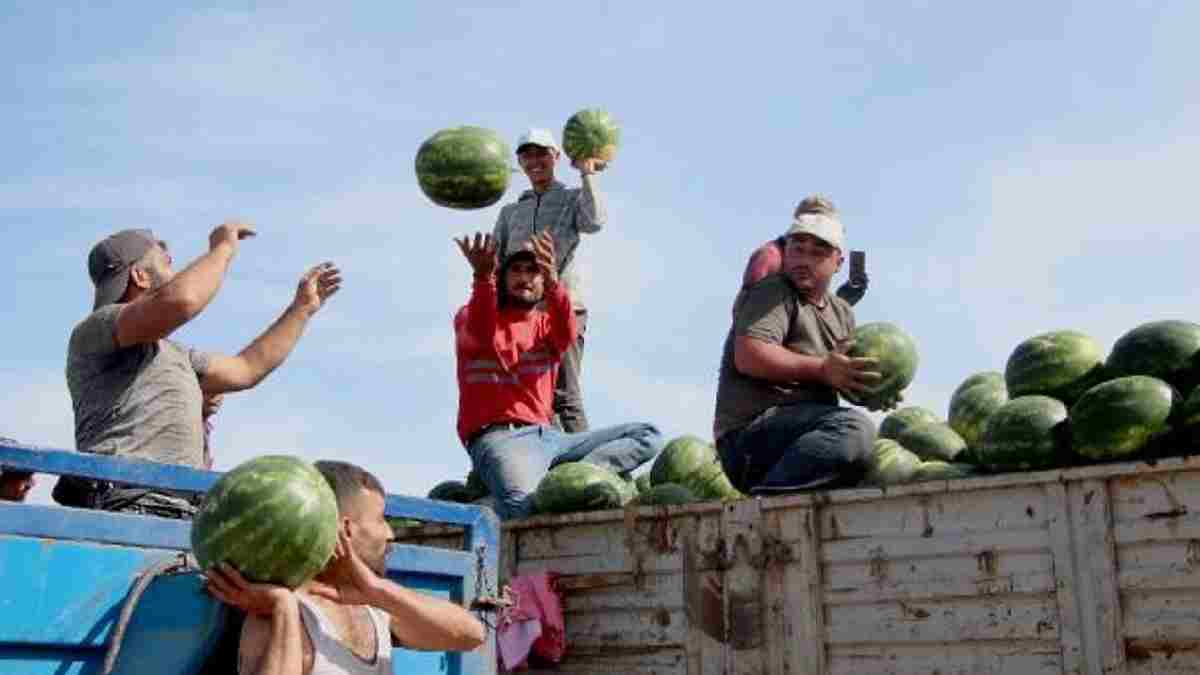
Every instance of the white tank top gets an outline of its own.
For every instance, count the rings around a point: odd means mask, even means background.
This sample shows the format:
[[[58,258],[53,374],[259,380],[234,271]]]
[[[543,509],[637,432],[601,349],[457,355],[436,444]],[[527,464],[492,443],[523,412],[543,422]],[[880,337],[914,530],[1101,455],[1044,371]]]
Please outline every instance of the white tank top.
[[[392,675],[391,663],[392,645],[389,625],[390,617],[383,611],[374,607],[366,607],[376,634],[376,655],[374,661],[365,661],[336,639],[330,623],[316,604],[297,593],[303,625],[312,643],[314,654],[311,675]]]

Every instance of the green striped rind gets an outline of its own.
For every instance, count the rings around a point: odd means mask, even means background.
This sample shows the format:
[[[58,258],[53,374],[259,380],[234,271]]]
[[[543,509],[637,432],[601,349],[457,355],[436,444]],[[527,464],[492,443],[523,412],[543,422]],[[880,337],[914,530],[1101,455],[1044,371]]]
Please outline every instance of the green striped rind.
[[[562,513],[620,508],[632,495],[624,480],[613,471],[587,462],[576,461],[562,463],[550,470],[541,480],[534,494],[535,509],[540,513]]]
[[[977,470],[973,465],[964,463],[952,463],[938,460],[922,461],[912,478],[913,482],[937,480],[947,480],[970,477],[977,474]]]
[[[684,477],[680,484],[691,491],[698,500],[719,500],[723,501],[734,500],[743,497],[742,493],[735,488],[724,472],[721,463],[716,459],[703,464]]]
[[[873,358],[879,361],[877,369],[883,379],[864,393],[843,393],[846,399],[861,405],[871,401],[876,401],[891,397],[901,392],[912,382],[919,364],[919,357],[914,340],[903,330],[894,324],[883,322],[874,322],[858,326],[855,331],[853,344],[848,352],[848,356]]]
[[[1101,346],[1092,338],[1078,331],[1062,330],[1038,335],[1020,343],[1008,359],[1005,376],[1009,396],[1013,398],[1030,395],[1044,395],[1071,404],[1088,389],[1104,380],[1104,355]]]
[[[692,472],[704,465],[717,461],[717,453],[714,447],[696,436],[684,435],[670,441],[655,459],[649,475],[651,485],[670,483],[682,484]]]
[[[638,496],[636,501],[640,505],[681,505],[697,501],[696,497],[692,491],[684,486],[672,483],[665,483],[650,487],[648,491]]]
[[[933,460],[952,461],[967,448],[967,444],[964,439],[947,424],[939,422],[912,426],[908,428],[896,439],[900,445],[914,453],[923,460]]]
[[[948,423],[952,429],[960,435],[969,447],[978,446],[987,418],[1009,400],[1007,388],[1003,374],[994,371],[975,374],[967,378],[955,391],[950,400],[948,412]]]
[[[313,578],[328,562],[336,545],[338,512],[334,494],[322,475],[307,462],[290,456],[263,456],[245,462],[221,477],[208,493],[192,525],[191,540],[194,555],[203,569],[221,561],[228,561],[249,579],[295,588]]]
[[[563,150],[572,159],[582,159],[595,158],[606,162],[612,160],[620,143],[620,130],[610,114],[600,109],[585,109],[576,113],[569,118],[563,129]]]
[[[652,487],[651,479],[649,472],[644,472],[635,478],[635,486],[639,494],[647,493]]]
[[[481,497],[468,488],[467,484],[462,481],[452,480],[447,480],[439,483],[432,488],[427,495],[428,499],[454,502],[461,503],[469,503]]]
[[[1183,396],[1188,396],[1200,382],[1200,324],[1177,320],[1167,320],[1143,324],[1125,334],[1116,341],[1106,363],[1113,376],[1144,375],[1158,378],[1177,388]]]
[[[1065,425],[1068,415],[1067,407],[1060,401],[1040,394],[1014,398],[999,408],[987,421],[979,446],[972,451],[972,458],[976,463],[995,471],[1027,470],[1051,468],[1063,462],[1066,442]]]
[[[1193,429],[1200,430],[1200,387],[1196,387],[1191,393],[1182,405],[1179,412],[1178,425],[1181,429]]]
[[[481,127],[463,126],[437,132],[421,145],[415,158],[415,170],[421,190],[434,204],[457,209],[475,209],[484,208],[498,202],[507,190],[512,172],[510,146],[495,132]]]
[[[892,439],[876,439],[872,454],[868,460],[868,468],[865,479],[869,483],[882,486],[896,485],[911,482],[921,462],[920,458]]]
[[[878,437],[885,439],[896,439],[909,427],[922,424],[941,422],[941,418],[931,410],[918,406],[908,406],[895,410],[884,418],[878,429]]]
[[[1169,431],[1169,421],[1177,399],[1174,389],[1164,381],[1149,376],[1127,376],[1106,382],[1087,391],[1070,410],[1073,450],[1082,456],[1096,460],[1118,459],[1136,454],[1151,442]]]

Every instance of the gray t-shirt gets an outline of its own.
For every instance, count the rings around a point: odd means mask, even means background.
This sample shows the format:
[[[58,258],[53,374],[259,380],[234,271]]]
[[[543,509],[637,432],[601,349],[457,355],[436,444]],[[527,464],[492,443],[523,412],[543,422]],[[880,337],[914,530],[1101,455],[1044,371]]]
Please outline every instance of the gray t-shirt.
[[[116,320],[122,305],[113,303],[96,310],[77,325],[71,335],[67,354],[66,377],[74,408],[76,446],[79,451],[120,456],[204,468],[204,434],[201,416],[202,396],[199,381],[209,367],[210,355],[187,348],[168,340],[122,348],[116,345]]]
[[[734,360],[734,337],[747,336],[783,346],[794,352],[822,358],[836,349],[838,342],[851,339],[855,328],[853,311],[848,303],[832,294],[827,294],[822,308],[804,300],[785,275],[775,273],[741,292],[735,306],[733,326],[725,342],[719,375],[713,436],[718,439],[727,432],[743,427],[771,408],[803,402],[838,403],[837,391],[826,385],[813,382],[778,383],[752,377],[737,371]]]

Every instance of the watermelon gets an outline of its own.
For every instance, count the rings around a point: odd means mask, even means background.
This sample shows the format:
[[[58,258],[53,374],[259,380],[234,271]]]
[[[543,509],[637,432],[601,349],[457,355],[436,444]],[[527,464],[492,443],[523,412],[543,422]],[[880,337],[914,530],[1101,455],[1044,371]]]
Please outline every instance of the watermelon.
[[[669,483],[682,484],[688,475],[703,465],[717,461],[717,452],[713,446],[697,437],[689,435],[684,435],[671,440],[657,456],[651,468],[650,475],[650,485]]]
[[[309,463],[292,456],[266,455],[244,462],[222,476],[208,492],[192,524],[190,545],[201,568],[207,569],[222,561],[228,562],[250,580],[294,588],[311,580],[331,559],[337,541],[338,507],[334,493],[320,472]]]
[[[932,410],[918,406],[907,406],[894,411],[885,417],[879,427],[878,438],[889,439],[897,439],[903,431],[912,426],[927,423],[935,423],[943,421]]]
[[[432,488],[427,495],[428,499],[454,502],[461,503],[470,503],[479,497],[462,481],[452,480],[447,480],[439,483]]]
[[[853,344],[846,354],[853,358],[872,358],[878,361],[877,371],[883,378],[864,392],[843,392],[843,396],[852,403],[874,407],[895,398],[912,382],[919,362],[919,358],[915,343],[909,335],[896,325],[884,322],[873,322],[856,327]]]
[[[909,427],[896,439],[904,448],[914,453],[923,460],[935,460],[952,461],[962,452],[966,449],[967,445],[963,438],[947,424],[939,422],[922,424]]]
[[[588,462],[577,461],[562,463],[552,468],[541,480],[534,494],[535,510],[540,513],[559,513],[620,508],[631,496],[627,482],[611,470]]]
[[[1183,396],[1188,396],[1200,383],[1200,324],[1177,320],[1167,320],[1143,324],[1125,334],[1116,341],[1106,363],[1113,376],[1144,375],[1158,378],[1178,389]]]
[[[585,109],[576,113],[569,118],[563,130],[563,148],[568,157],[573,160],[594,158],[606,162],[613,160],[620,141],[620,129],[608,112],[598,109]]]
[[[649,472],[644,472],[635,479],[635,485],[639,494],[646,493],[651,489],[652,485]]]
[[[1069,406],[1087,390],[1104,379],[1104,354],[1098,342],[1081,332],[1070,330],[1060,330],[1039,335],[1021,342],[1009,357],[1005,371],[1005,379],[1009,396],[1013,398],[1031,395],[1042,395],[1057,399]]]
[[[404,518],[396,518],[388,517],[386,520],[393,530],[402,530],[422,526],[423,522],[419,520]]]
[[[1051,468],[1063,462],[1067,441],[1066,431],[1067,409],[1062,402],[1046,396],[1031,395],[1014,398],[1006,403],[990,416],[984,428],[979,445],[973,449],[972,458],[976,463],[996,471],[1026,470]]]
[[[960,435],[969,448],[978,445],[984,425],[988,417],[1008,401],[1008,393],[1004,375],[998,372],[991,371],[976,374],[969,377],[955,390],[950,400],[948,412],[948,422],[951,428]]]
[[[1180,429],[1200,429],[1200,387],[1196,387],[1187,398],[1180,408],[1177,423]]]
[[[920,458],[892,439],[876,439],[870,459],[865,481],[880,486],[896,485],[906,483],[912,480],[921,463]]]
[[[1070,409],[1073,449],[1082,456],[1096,460],[1116,459],[1133,455],[1169,431],[1169,420],[1178,397],[1174,389],[1164,381],[1149,376],[1126,376],[1109,381],[1088,390]]]
[[[478,209],[487,207],[499,201],[508,187],[512,172],[510,147],[495,131],[475,126],[462,126],[439,131],[422,143],[416,155],[415,168],[419,185],[423,193],[437,205],[458,209]]]
[[[672,483],[664,483],[650,487],[648,491],[636,497],[636,502],[640,505],[681,505],[697,501],[693,492],[684,486]]]
[[[688,489],[701,501],[714,500],[728,501],[738,499],[744,496],[732,484],[724,472],[720,461],[713,460],[701,465],[686,476],[679,484]]]
[[[914,482],[937,480],[947,480],[970,477],[977,474],[974,465],[962,463],[953,463],[936,460],[923,461],[918,467],[913,477]]]

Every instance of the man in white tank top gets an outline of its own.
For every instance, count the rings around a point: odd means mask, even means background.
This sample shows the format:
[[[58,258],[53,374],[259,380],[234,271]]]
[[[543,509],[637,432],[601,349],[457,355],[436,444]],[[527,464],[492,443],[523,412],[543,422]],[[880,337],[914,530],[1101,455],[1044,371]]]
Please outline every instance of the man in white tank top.
[[[223,564],[207,573],[208,587],[213,596],[248,613],[240,639],[238,672],[242,675],[362,675],[391,673],[392,644],[431,651],[470,651],[481,645],[487,636],[481,623],[463,607],[404,588],[385,578],[385,560],[392,531],[384,516],[384,490],[373,474],[346,462],[322,461],[314,464],[334,490],[339,505],[339,544],[334,558],[316,579],[292,591],[280,586],[248,582],[233,568]]]

